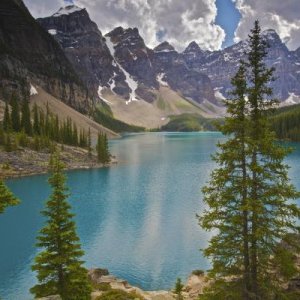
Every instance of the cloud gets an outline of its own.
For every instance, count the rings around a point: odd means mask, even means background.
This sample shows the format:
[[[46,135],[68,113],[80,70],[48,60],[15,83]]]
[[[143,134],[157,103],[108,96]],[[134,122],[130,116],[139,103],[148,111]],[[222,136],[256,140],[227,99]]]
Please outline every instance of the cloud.
[[[283,41],[286,42],[289,49],[294,50],[300,46],[300,31],[299,8],[299,0],[276,0],[268,1],[246,0],[233,0],[235,3],[242,16],[236,31],[235,34],[235,42],[246,38],[249,31],[253,26],[254,20],[257,19],[260,21],[262,29],[268,29],[270,28],[275,29]]]
[[[144,0],[74,0],[73,2],[79,6],[87,8],[91,17],[98,25],[100,29],[104,34],[118,26],[129,27],[137,27],[148,46],[153,47],[164,40],[168,40],[173,46],[179,50],[183,50],[191,41],[195,40],[203,49],[216,50],[220,49],[225,37],[225,33],[223,29],[215,23],[217,12],[217,8],[214,0]],[[40,17],[53,14],[63,4],[63,0],[40,1],[42,0],[25,0],[26,4],[35,17]]]

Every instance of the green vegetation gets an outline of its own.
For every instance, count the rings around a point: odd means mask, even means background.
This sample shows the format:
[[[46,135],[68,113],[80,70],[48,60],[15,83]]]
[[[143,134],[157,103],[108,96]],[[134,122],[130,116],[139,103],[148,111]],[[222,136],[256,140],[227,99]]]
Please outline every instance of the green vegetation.
[[[19,104],[15,95],[12,95],[10,103],[11,105],[11,109],[6,101],[3,123],[0,126],[0,146],[3,146],[4,150],[8,152],[15,151],[20,147],[27,147],[39,151],[45,149],[55,149],[55,143],[59,143],[83,148],[88,150],[88,156],[91,157],[92,151],[91,131],[78,130],[76,124],[69,118],[60,123],[57,115],[52,114],[47,105],[46,113],[39,109],[35,103],[31,113],[28,102],[29,101],[22,101],[22,110],[19,109]],[[105,140],[103,154],[105,162],[109,162],[106,156],[110,157],[107,141],[107,137],[100,133]],[[31,114],[33,118],[32,122]]]
[[[177,296],[176,297],[177,300],[183,300],[182,292],[183,290],[184,284],[183,286],[182,282],[180,278],[179,279],[178,277],[176,282],[174,291]]]
[[[98,108],[95,111],[93,116],[95,121],[104,126],[114,131],[119,133],[128,132],[141,132],[145,130],[143,127],[136,126],[127,124],[121,121],[116,119],[111,115]]]
[[[14,206],[19,204],[20,202],[12,193],[7,187],[3,181],[1,179],[0,181],[0,214],[4,213],[5,209],[10,206]]]
[[[212,131],[216,129],[216,125],[215,127],[214,122],[215,121],[207,119],[197,114],[183,114],[181,115],[175,116],[171,116],[171,120],[165,125],[161,127],[162,132],[163,131],[180,131],[184,132],[193,131]]]
[[[102,295],[96,298],[96,300],[143,300],[143,298],[137,294],[133,292],[128,293],[124,291],[120,290],[112,290],[106,292]]]
[[[278,138],[284,140],[300,141],[300,104],[291,106],[279,108],[270,118],[271,125],[273,130],[275,131]]]
[[[198,270],[193,270],[192,273],[193,275],[198,276],[202,276],[206,273],[202,270],[200,269],[196,269]]]
[[[56,152],[51,158],[50,164],[51,176],[48,181],[52,188],[52,193],[46,205],[46,209],[42,213],[46,218],[46,224],[40,232],[38,239],[37,247],[42,248],[41,252],[35,257],[35,263],[32,267],[32,270],[37,272],[37,278],[39,283],[29,290],[37,297],[45,297],[51,295],[60,295],[63,300],[71,300],[75,299],[90,300],[91,286],[88,281],[87,273],[86,269],[82,266],[83,262],[81,259],[84,253],[81,249],[78,236],[77,237],[75,222],[72,220],[74,216],[71,212],[71,207],[67,200],[69,195],[65,184],[66,178],[63,172],[64,166],[60,160],[59,156]]]
[[[96,147],[97,153],[98,162],[105,164],[109,163],[110,161],[110,156],[108,144],[107,138],[106,134],[98,133],[98,138]]]
[[[300,209],[293,201],[300,196],[288,179],[288,168],[283,161],[290,150],[278,145],[269,124],[268,116],[277,101],[271,99],[272,91],[269,84],[273,77],[274,69],[268,69],[264,62],[264,58],[267,54],[267,46],[261,37],[257,20],[254,28],[249,36],[250,50],[248,54],[248,63],[241,62],[238,72],[232,80],[232,98],[225,101],[229,115],[220,127],[221,132],[229,138],[226,142],[218,145],[220,151],[213,157],[219,167],[212,172],[209,184],[203,188],[204,201],[208,207],[199,218],[200,225],[206,230],[218,232],[211,238],[208,246],[204,251],[204,255],[212,260],[212,268],[208,273],[214,280],[211,286],[200,299],[241,299],[245,300],[272,299],[286,299],[282,283],[298,273],[290,259],[295,240],[290,233],[298,233],[299,229],[296,225],[296,221],[300,216]],[[280,241],[284,241],[285,246],[280,246]]]

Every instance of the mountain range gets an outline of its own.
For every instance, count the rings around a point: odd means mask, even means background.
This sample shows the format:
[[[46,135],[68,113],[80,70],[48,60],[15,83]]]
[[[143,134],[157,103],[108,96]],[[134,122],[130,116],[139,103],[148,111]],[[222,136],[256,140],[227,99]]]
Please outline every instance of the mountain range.
[[[207,117],[221,117],[225,112],[222,102],[230,89],[230,79],[236,71],[241,59],[245,59],[248,42],[243,41],[219,51],[208,51],[201,49],[195,41],[191,42],[184,51],[179,52],[166,41],[152,49],[147,46],[138,29],[117,27],[107,34],[103,35],[96,23],[92,21],[86,9],[72,5],[61,8],[51,16],[34,20],[31,16],[21,0],[2,0],[0,6],[0,17],[5,19],[0,26],[0,63],[1,71],[0,85],[14,84],[17,77],[34,83],[74,108],[86,114],[96,108],[109,111],[112,116],[127,123],[148,128],[155,128],[166,124],[171,116],[189,113],[197,114]],[[300,103],[300,47],[295,51],[289,50],[274,30],[270,29],[263,32],[263,36],[270,46],[266,64],[276,68],[275,75],[278,79],[273,83],[274,94],[284,105]],[[28,24],[28,30],[20,29],[18,24],[22,23],[24,18]]]

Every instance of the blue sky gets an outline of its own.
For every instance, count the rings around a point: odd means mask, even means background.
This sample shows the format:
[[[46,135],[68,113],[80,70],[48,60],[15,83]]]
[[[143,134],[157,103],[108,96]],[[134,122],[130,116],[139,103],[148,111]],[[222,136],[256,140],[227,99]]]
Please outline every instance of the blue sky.
[[[234,34],[235,32],[241,17],[241,15],[235,6],[235,4],[231,1],[233,0],[216,0],[216,3],[218,11],[216,19],[216,24],[220,25],[225,31],[226,32],[226,36],[225,40],[222,45],[222,47],[226,47],[231,45],[233,44]]]

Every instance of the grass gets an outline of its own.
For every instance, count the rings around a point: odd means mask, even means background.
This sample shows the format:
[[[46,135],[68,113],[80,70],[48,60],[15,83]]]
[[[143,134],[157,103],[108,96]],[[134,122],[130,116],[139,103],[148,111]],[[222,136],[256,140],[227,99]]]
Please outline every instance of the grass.
[[[183,115],[175,116],[171,116],[171,120],[166,125],[162,126],[161,130],[164,131],[187,132],[192,131],[207,131],[216,130],[213,120],[207,119],[197,114],[181,114]]]
[[[120,290],[112,290],[104,293],[100,296],[95,299],[98,300],[145,300],[141,296],[134,292],[127,293],[127,292]]]

